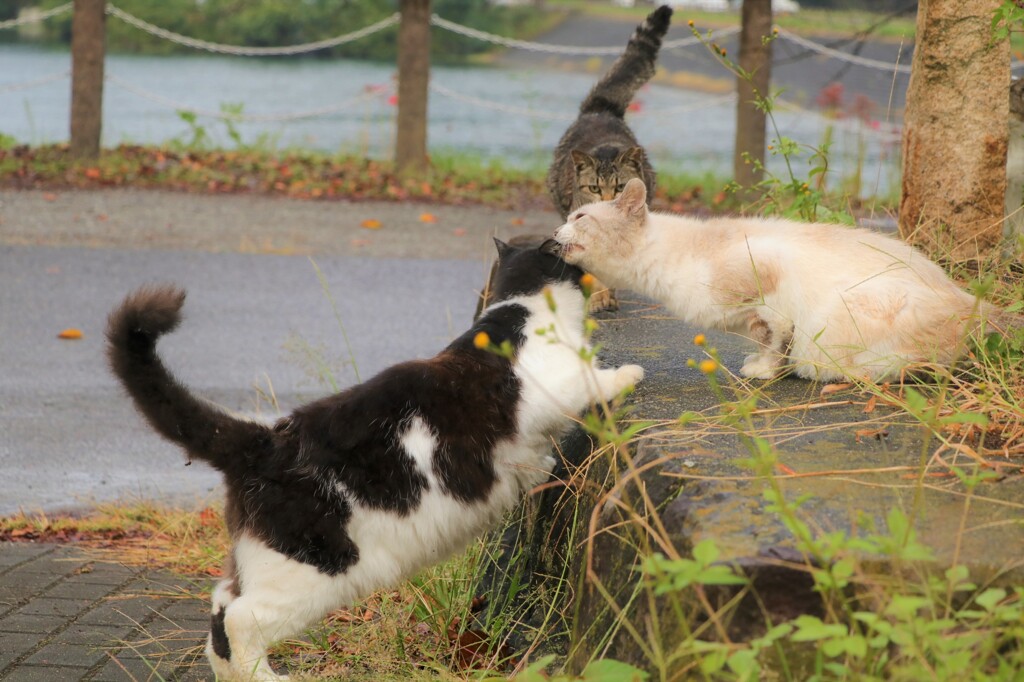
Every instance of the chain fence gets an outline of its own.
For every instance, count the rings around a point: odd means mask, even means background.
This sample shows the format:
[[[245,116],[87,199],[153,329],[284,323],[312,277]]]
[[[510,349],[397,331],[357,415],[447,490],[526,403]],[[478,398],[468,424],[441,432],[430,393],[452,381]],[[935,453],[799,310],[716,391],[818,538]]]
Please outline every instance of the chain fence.
[[[188,48],[229,55],[248,57],[294,56],[331,48],[361,39],[396,25],[400,20],[400,14],[396,12],[370,25],[349,33],[317,41],[287,46],[269,47],[252,47],[217,43],[189,37],[154,25],[123,10],[109,2],[106,8],[107,14],[151,35]],[[596,47],[563,45],[514,39],[465,26],[433,14],[429,19],[432,25],[456,34],[508,48],[569,56],[613,56],[621,53],[622,45]],[[807,50],[841,61],[859,66],[891,72],[910,73],[910,65],[863,57],[824,45],[784,29],[779,29],[779,36]],[[73,4],[69,2],[46,12],[0,22],[0,30],[43,21],[70,11]],[[707,42],[704,37],[692,36],[686,38],[663,42],[661,49],[665,51],[694,46]],[[739,26],[716,31],[716,40],[738,34]]]
[[[38,13],[28,13],[24,16],[8,20],[0,21],[0,30],[15,28],[20,26],[33,24],[42,22],[70,11],[73,9],[73,2],[68,2],[64,4],[47,11]]]
[[[272,57],[300,55],[331,48],[361,39],[387,29],[399,23],[401,15],[397,12],[355,31],[318,41],[278,47],[254,47],[224,44],[193,38],[159,27],[108,3],[107,14],[153,36],[189,48],[217,54],[246,57]],[[197,108],[133,84],[113,74],[107,74],[106,81],[131,94],[173,110],[225,121],[261,123],[287,122],[331,116],[380,96],[379,89],[366,86],[363,93],[330,105],[288,112],[260,114]],[[463,36],[507,48],[570,56],[614,56],[621,53],[622,45],[602,47],[573,46],[512,39],[459,24],[433,14],[429,20],[433,26]],[[429,89],[436,95],[478,108],[536,119],[567,122],[575,119],[575,114],[561,114],[503,103],[459,92],[432,81]],[[821,44],[780,28],[778,36],[808,51],[862,67],[904,74],[910,72],[910,65],[863,57]],[[637,111],[636,115],[657,117],[683,114],[692,111],[735,103],[735,94],[706,98],[701,101],[657,110]],[[45,21],[71,11],[74,3],[69,2],[50,10],[0,22],[0,30]],[[66,70],[22,82],[0,85],[0,94],[33,88],[69,78],[70,72]],[[701,35],[662,43],[662,50],[680,49],[705,43],[708,39]],[[898,135],[899,125],[866,129],[886,137]],[[822,115],[791,102],[780,102],[785,109],[802,114]],[[716,41],[735,34],[741,29],[734,27],[715,32]],[[836,119],[838,128],[858,125],[857,121]]]

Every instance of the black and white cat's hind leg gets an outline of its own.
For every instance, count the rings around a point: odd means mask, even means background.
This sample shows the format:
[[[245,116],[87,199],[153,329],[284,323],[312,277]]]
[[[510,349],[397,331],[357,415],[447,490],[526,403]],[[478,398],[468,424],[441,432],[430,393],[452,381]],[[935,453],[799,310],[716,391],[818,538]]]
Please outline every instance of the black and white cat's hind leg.
[[[345,574],[331,576],[306,563],[295,560],[271,548],[261,540],[243,533],[234,547],[235,576],[221,581],[212,594],[211,627],[206,646],[206,655],[219,681],[274,682],[288,680],[290,676],[277,674],[269,663],[267,651],[274,643],[300,635],[332,611],[352,603],[358,595]]]

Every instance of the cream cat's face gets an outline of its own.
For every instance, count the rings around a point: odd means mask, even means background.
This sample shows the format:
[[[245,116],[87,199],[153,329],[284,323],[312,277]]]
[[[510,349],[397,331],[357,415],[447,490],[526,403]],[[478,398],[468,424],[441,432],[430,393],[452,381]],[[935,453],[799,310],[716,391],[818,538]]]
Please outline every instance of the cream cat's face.
[[[553,239],[561,245],[560,256],[567,262],[578,266],[613,285],[615,266],[632,255],[642,234],[647,217],[646,188],[642,180],[635,179],[628,182],[619,197],[613,201],[596,202],[585,205],[570,214],[566,223],[556,230]]]

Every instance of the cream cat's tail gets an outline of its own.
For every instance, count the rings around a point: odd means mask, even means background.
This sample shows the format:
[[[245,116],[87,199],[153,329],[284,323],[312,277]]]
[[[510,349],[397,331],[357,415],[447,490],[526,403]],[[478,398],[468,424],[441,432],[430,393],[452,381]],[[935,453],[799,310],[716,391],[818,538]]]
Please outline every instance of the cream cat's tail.
[[[580,114],[609,112],[622,119],[636,92],[655,75],[655,64],[662,40],[668,29],[673,11],[671,7],[664,5],[649,14],[636,29],[622,54],[585,98],[580,107]]]
[[[159,337],[174,330],[179,324],[186,293],[181,289],[167,285],[141,288],[128,296],[109,316],[107,331],[109,361],[112,369],[152,427],[166,439],[183,447],[192,457],[206,461],[219,470],[229,472],[245,466],[246,461],[270,449],[270,429],[264,425],[235,418],[195,395],[175,378],[162,362],[155,349]]]

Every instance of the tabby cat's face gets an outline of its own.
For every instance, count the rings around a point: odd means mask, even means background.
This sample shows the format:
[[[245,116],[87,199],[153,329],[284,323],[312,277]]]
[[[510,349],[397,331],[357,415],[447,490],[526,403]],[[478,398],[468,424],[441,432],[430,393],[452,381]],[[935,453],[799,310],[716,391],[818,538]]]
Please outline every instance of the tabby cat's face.
[[[635,178],[643,180],[642,161],[642,151],[640,147],[633,147],[620,152],[609,154],[607,150],[600,149],[593,155],[577,150],[571,151],[575,169],[575,182],[573,202],[573,208],[597,201],[607,201],[617,198],[629,180]]]

